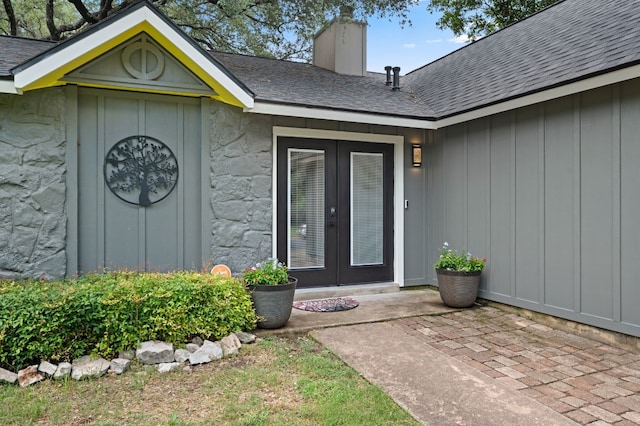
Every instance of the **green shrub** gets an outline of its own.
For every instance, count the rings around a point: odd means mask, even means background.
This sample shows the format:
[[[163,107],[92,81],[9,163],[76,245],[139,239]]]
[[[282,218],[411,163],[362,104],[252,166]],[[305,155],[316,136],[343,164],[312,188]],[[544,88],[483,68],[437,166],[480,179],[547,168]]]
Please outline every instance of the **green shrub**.
[[[237,279],[191,272],[178,272],[169,274],[124,272],[116,272],[100,275],[87,275],[73,281],[44,282],[40,281],[0,281],[0,367],[16,371],[43,359],[55,362],[66,361],[88,353],[109,357],[119,350],[135,347],[141,341],[157,339],[180,345],[197,336],[210,339],[219,339],[234,331],[253,329],[256,319],[249,295]]]

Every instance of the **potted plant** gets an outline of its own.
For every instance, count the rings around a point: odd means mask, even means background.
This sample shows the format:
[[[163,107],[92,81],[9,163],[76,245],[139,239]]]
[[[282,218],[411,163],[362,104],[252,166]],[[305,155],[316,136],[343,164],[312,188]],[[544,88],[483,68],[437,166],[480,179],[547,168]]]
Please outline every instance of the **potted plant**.
[[[470,253],[460,253],[456,250],[449,249],[449,244],[445,241],[443,246],[440,250],[440,255],[438,261],[433,267],[436,271],[440,295],[443,302],[446,306],[457,308],[463,308],[472,306],[477,297],[481,272],[484,268],[487,259],[475,257]]]
[[[257,327],[267,329],[273,329],[283,327],[287,322],[291,314],[297,279],[289,276],[286,265],[276,259],[269,259],[243,271],[242,278],[245,285],[250,292],[258,320]]]

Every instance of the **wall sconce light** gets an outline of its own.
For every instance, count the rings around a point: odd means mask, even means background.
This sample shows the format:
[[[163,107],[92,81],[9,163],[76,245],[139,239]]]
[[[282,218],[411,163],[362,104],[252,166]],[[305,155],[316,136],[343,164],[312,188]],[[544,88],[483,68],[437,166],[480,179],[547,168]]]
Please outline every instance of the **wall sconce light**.
[[[422,149],[420,145],[412,145],[412,163],[413,167],[421,167],[422,163]]]

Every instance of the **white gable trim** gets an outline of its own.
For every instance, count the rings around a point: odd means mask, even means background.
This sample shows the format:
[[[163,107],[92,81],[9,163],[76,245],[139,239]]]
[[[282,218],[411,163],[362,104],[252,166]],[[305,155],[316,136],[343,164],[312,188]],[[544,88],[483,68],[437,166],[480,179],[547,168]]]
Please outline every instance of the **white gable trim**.
[[[82,36],[50,54],[44,54],[42,58],[33,64],[17,71],[14,76],[14,86],[18,93],[57,70],[63,69],[70,63],[83,60],[87,53],[98,50],[113,42],[137,27],[145,28],[149,26],[163,36],[179,51],[192,60],[210,76],[226,89],[246,108],[251,108],[254,104],[253,97],[222,70],[212,62],[212,58],[208,57],[190,43],[170,25],[159,16],[146,5],[123,15],[106,26],[86,35]]]

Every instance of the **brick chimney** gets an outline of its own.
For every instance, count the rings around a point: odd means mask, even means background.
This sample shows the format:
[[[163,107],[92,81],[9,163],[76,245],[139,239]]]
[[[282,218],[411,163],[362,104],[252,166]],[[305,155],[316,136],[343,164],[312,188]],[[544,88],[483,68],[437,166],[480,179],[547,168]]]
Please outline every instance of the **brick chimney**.
[[[342,74],[362,76],[366,75],[366,33],[367,23],[353,21],[353,7],[342,7],[340,16],[333,19],[328,26],[318,32],[314,37],[313,54],[313,64],[320,67]]]

